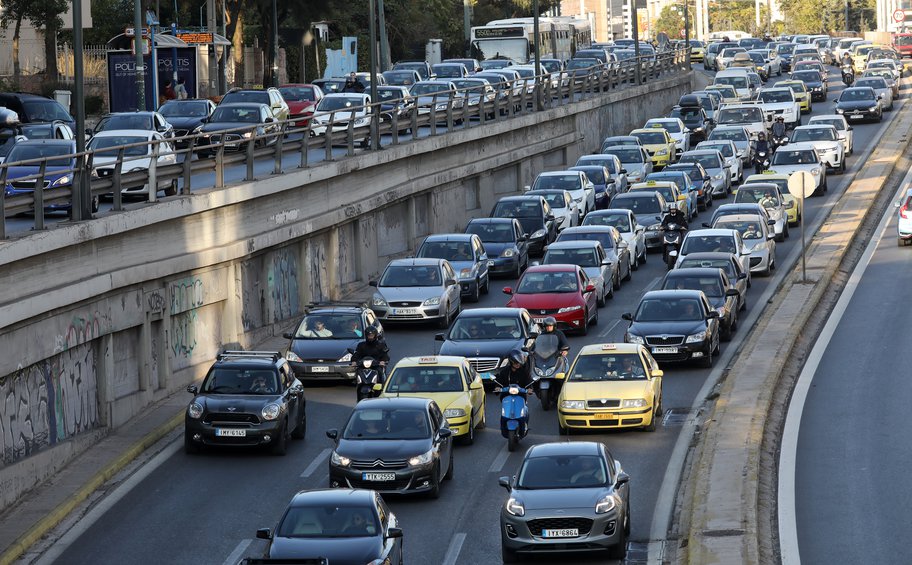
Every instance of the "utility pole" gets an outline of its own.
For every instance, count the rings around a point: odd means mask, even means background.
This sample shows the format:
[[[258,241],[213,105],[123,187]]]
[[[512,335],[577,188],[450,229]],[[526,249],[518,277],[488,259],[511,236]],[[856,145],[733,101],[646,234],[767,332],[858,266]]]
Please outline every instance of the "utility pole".
[[[641,74],[642,76],[642,70],[640,54],[638,23],[637,0],[631,0],[631,4],[632,8],[631,12],[632,34],[634,42],[635,60],[635,78],[638,85],[642,83]]]
[[[684,33],[685,53],[687,70],[690,70],[691,66],[690,26],[689,11],[689,0],[684,0]]]
[[[376,0],[369,0],[369,11],[370,57],[370,97],[372,105],[370,109],[372,113],[370,129],[370,142],[372,150],[376,150],[380,149],[379,128],[380,116],[379,112],[380,108],[380,104],[374,102],[378,100],[377,95],[377,65],[378,61],[377,52],[377,21]]]
[[[85,100],[83,84],[83,40],[82,17],[82,0],[73,0],[74,80],[75,110],[75,137],[76,151],[79,155],[86,150],[85,136]],[[86,159],[82,155],[78,160],[78,174],[74,176],[72,187],[71,218],[75,221],[81,221],[91,218],[91,187],[88,174],[85,169]]]
[[[540,15],[539,0],[533,0],[533,28],[534,40],[533,44],[535,69],[534,76],[538,77],[541,73],[540,38],[540,24],[539,17]],[[537,84],[534,90],[535,94],[535,98],[534,103],[536,112],[541,110],[541,88],[542,80],[536,79]]]
[[[143,18],[141,0],[134,0],[134,40],[135,62],[135,71],[137,102],[137,110],[146,110],[145,92],[144,91],[145,78],[143,52]]]
[[[389,58],[390,54],[389,50],[387,28],[385,22],[385,17],[384,0],[377,0],[379,33],[379,47],[380,51],[379,56],[379,69],[381,72],[389,70],[391,67]]]
[[[272,18],[273,36],[272,40],[273,44],[272,54],[273,56],[272,79],[272,87],[278,86],[278,56],[279,52],[278,43],[278,30],[277,7],[277,0],[272,0]]]
[[[465,47],[465,57],[471,57],[471,7],[470,0],[463,0],[464,31]]]
[[[217,84],[218,68],[217,55],[217,46],[215,42],[215,34],[217,31],[217,17],[215,0],[207,0],[206,4],[207,18],[207,32],[212,33],[212,42],[209,48],[208,69],[208,96],[211,97],[219,95]]]

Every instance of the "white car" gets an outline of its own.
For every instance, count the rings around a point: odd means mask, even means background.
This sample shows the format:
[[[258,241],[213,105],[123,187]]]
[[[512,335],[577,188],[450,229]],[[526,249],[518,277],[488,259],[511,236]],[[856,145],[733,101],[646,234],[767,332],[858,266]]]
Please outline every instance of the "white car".
[[[876,59],[878,60],[869,61],[866,67],[866,71],[883,68],[891,69],[895,81],[899,81],[901,79],[904,69],[902,64],[892,59]]]
[[[838,136],[834,126],[823,124],[799,126],[792,133],[789,143],[797,143],[806,142],[813,145],[819,159],[838,174],[844,173],[846,168],[844,147]]]
[[[912,188],[909,188],[900,200],[894,204],[898,210],[897,223],[897,231],[898,245],[903,246],[908,245],[912,240]]]
[[[158,145],[158,155],[155,160],[157,168],[177,163],[173,145],[160,132],[144,130],[107,130],[97,133],[88,141],[87,150],[94,151],[92,175],[104,178],[113,176],[117,161],[120,146],[140,144],[125,148],[121,168],[122,174],[141,171],[148,172],[153,159],[153,150],[152,141],[162,141]],[[120,193],[125,196],[149,196],[149,182],[144,185],[123,187]],[[166,195],[177,194],[177,179],[169,181],[157,181],[157,191],[164,191]]]
[[[721,216],[713,225],[713,229],[729,229],[737,231],[741,236],[745,249],[749,250],[750,271],[766,276],[775,269],[776,261],[776,245],[774,234],[770,232],[765,220],[760,215],[746,214]]]
[[[721,71],[716,73],[713,84],[721,84],[733,86],[740,101],[750,100],[754,98],[755,90],[754,86],[749,79],[746,72],[750,70],[746,68],[738,68]]]
[[[737,147],[732,140],[721,140],[704,141],[697,144],[696,150],[712,149],[720,152],[729,171],[729,175],[732,183],[741,182],[744,177],[743,163],[739,156]]]
[[[541,189],[539,190],[530,190],[525,193],[527,195],[533,195],[542,196],[548,203],[554,216],[558,231],[571,227],[578,226],[582,215],[578,204],[567,190],[555,189]]]
[[[757,139],[760,133],[768,134],[768,123],[766,116],[762,107],[756,104],[738,104],[736,105],[723,105],[718,114],[716,121],[719,126],[739,125],[745,128],[753,139]]]
[[[678,155],[690,149],[690,139],[691,135],[689,130],[679,118],[654,118],[649,120],[645,123],[644,128],[660,128],[666,130],[675,142],[676,151]]]
[[[807,125],[832,125],[836,129],[837,135],[844,147],[845,155],[851,155],[854,151],[854,143],[853,145],[854,136],[853,127],[849,125],[844,116],[836,114],[828,114],[811,117]]]
[[[878,98],[880,104],[884,111],[891,111],[894,106],[893,90],[883,77],[862,76],[853,83],[852,87],[869,87],[873,89]]]
[[[774,121],[778,116],[782,116],[787,127],[792,128],[801,125],[801,114],[799,101],[798,103],[791,88],[784,87],[769,88],[761,89],[758,96],[758,100],[766,115],[771,116]]]
[[[606,154],[615,155],[621,163],[627,177],[628,184],[633,183],[640,182],[653,171],[653,166],[652,161],[645,149],[639,145],[621,145],[605,148],[602,152]]]
[[[721,71],[725,70],[732,62],[736,54],[741,53],[746,53],[746,49],[739,47],[725,48],[721,51],[717,58],[718,70]]]
[[[776,173],[790,175],[798,171],[805,171],[811,174],[815,181],[815,191],[812,195],[821,195],[827,191],[827,185],[826,166],[820,159],[813,144],[804,142],[802,143],[792,143],[778,148],[773,154],[770,169]]]
[[[583,171],[566,170],[540,173],[535,179],[531,187],[532,190],[553,189],[560,189],[568,191],[579,208],[583,216],[590,211],[595,209],[595,187]]]
[[[583,222],[583,226],[611,226],[615,228],[628,246],[631,254],[631,269],[636,271],[641,263],[646,263],[646,257],[647,249],[645,235],[646,227],[638,224],[635,215],[631,210],[618,208],[610,208],[596,211],[588,215]]]
[[[369,134],[370,117],[368,113],[368,106],[372,103],[369,94],[355,93],[331,93],[326,95],[316,105],[312,119],[311,135],[325,135],[332,121],[332,132],[344,131],[348,128],[349,122],[353,121],[353,128],[356,134]]]
[[[685,235],[676,259],[675,268],[679,268],[684,257],[691,253],[714,252],[732,253],[741,265],[742,272],[750,273],[750,258],[751,252],[745,245],[740,234],[736,229],[719,229],[703,229],[690,231]]]

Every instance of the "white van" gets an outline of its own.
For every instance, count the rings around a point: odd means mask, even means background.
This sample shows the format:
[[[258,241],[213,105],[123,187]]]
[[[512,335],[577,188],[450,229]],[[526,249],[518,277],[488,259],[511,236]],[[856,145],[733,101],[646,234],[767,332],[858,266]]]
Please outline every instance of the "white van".
[[[713,84],[726,84],[734,87],[740,99],[745,101],[754,99],[756,92],[756,88],[751,82],[745,71],[749,71],[751,69],[739,68],[727,69],[716,73]]]

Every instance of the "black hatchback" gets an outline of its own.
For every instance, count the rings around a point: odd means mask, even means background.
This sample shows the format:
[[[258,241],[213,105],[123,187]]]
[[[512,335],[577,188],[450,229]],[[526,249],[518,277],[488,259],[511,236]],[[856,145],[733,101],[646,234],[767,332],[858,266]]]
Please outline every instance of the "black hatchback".
[[[703,292],[713,308],[719,313],[721,325],[721,338],[726,341],[730,340],[733,332],[737,329],[738,319],[738,311],[740,307],[740,293],[733,283],[721,268],[698,268],[677,268],[668,272],[658,288],[662,290],[680,289],[685,290],[699,290]]]
[[[541,196],[510,196],[499,199],[489,217],[500,218],[516,218],[529,235],[528,244],[530,254],[543,255],[545,245],[553,242],[556,237],[557,228],[554,216],[546,200]]]

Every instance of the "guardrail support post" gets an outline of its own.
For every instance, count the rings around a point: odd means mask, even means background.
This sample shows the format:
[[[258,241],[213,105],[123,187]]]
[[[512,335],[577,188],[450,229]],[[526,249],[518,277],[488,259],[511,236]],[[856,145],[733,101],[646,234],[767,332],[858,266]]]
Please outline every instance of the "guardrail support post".
[[[300,168],[305,168],[308,166],[309,158],[309,146],[312,134],[312,117],[308,122],[306,129],[303,133],[303,137],[301,143],[301,151]]]
[[[256,129],[251,129],[252,137],[247,143],[245,150],[245,162],[246,168],[245,181],[251,182],[255,180],[254,174],[255,170],[255,153],[257,137]],[[225,138],[223,135],[222,140],[222,147],[224,150],[224,144]]]
[[[224,149],[225,151],[224,139],[222,139],[216,150],[215,159],[215,188],[224,188]]]
[[[35,182],[35,188],[33,193],[34,201],[34,211],[35,217],[34,230],[45,230],[44,213],[44,180],[46,171],[47,161],[43,160],[40,165],[39,170],[39,175]],[[72,204],[72,196],[71,198],[71,206]]]
[[[112,208],[116,211],[123,211],[122,196],[122,184],[121,180],[123,161],[125,151],[125,147],[120,147],[118,150],[117,160],[112,175],[112,197],[113,201]]]
[[[158,183],[157,176],[157,160],[159,156],[160,148],[160,144],[156,142],[153,142],[152,153],[148,170],[148,202],[156,202],[157,200]]]
[[[187,152],[183,164],[182,177],[183,175],[183,185],[179,194],[185,195],[189,195],[191,192],[192,164],[193,152],[194,147],[198,138],[196,137],[190,137]]]
[[[283,122],[280,126],[274,149],[274,169],[273,174],[277,175],[282,173],[282,166],[283,146],[286,133],[287,122]]]
[[[8,171],[8,167],[0,165],[0,240],[6,240],[6,228],[5,221],[6,223],[5,208],[5,190]]]
[[[354,156],[354,124],[355,118],[352,111],[352,115],[350,117],[346,131],[347,145],[347,156]]]

